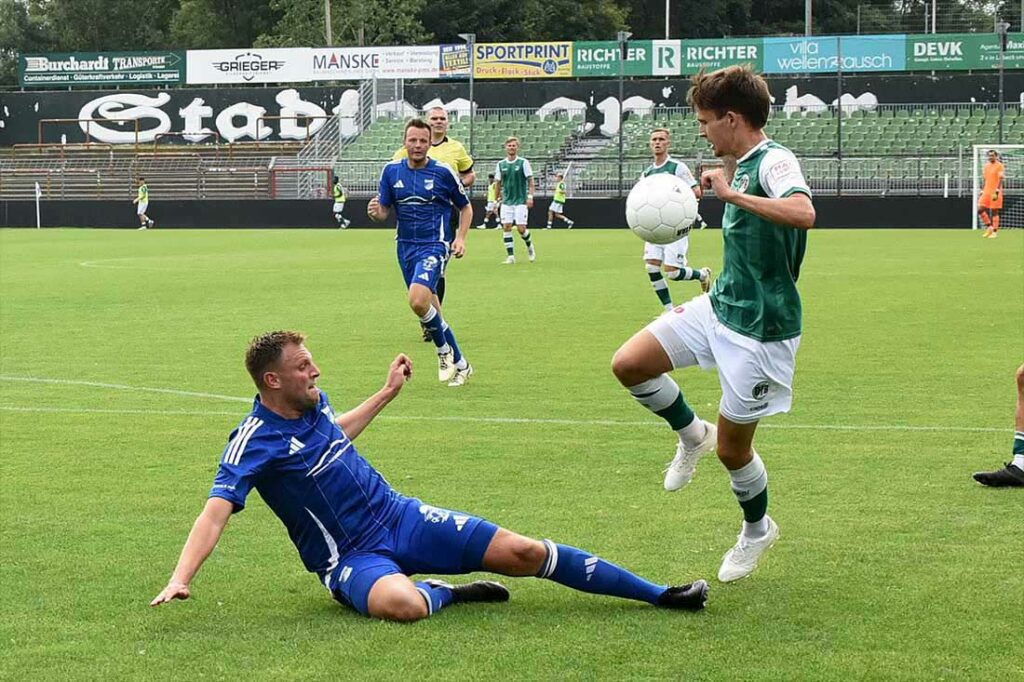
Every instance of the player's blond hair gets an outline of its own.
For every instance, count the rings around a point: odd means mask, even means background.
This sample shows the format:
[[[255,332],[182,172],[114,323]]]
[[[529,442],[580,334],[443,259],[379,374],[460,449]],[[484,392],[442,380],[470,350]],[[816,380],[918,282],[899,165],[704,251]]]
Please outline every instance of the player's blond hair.
[[[520,143],[520,141],[518,137],[514,136],[510,136],[505,140],[504,144],[506,145],[510,142],[515,141],[516,143]]]
[[[736,65],[709,72],[701,71],[692,78],[692,85],[687,94],[687,102],[692,107],[713,112],[720,117],[731,111],[744,117],[754,129],[759,130],[765,127],[770,113],[771,97],[766,81],[748,65]]]
[[[308,337],[303,332],[290,330],[278,330],[264,333],[253,338],[250,342],[246,351],[245,360],[246,368],[259,390],[266,387],[262,376],[278,363],[286,346],[291,344],[302,345]]]

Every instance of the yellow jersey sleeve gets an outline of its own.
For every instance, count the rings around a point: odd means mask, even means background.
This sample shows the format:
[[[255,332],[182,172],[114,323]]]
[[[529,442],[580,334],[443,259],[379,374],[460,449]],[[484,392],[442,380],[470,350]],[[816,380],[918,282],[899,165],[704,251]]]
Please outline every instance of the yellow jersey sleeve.
[[[404,146],[400,148],[393,154],[392,161],[396,161],[408,157],[407,151]]]

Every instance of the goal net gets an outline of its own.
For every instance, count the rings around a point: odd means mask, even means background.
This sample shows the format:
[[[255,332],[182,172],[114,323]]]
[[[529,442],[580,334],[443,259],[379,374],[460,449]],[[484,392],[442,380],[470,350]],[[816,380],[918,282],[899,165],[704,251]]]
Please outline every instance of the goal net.
[[[984,185],[984,172],[990,151],[995,151],[1004,165],[1003,194],[1003,205],[1000,215],[1000,229],[1024,228],[1024,145],[992,144],[990,145],[973,145],[972,178],[972,228],[977,229],[986,227],[979,214],[979,203]]]

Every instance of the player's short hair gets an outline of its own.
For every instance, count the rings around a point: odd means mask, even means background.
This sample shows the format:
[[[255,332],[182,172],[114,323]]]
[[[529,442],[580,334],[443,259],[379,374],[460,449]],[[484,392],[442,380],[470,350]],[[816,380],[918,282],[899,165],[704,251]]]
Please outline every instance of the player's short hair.
[[[520,142],[518,137],[514,136],[510,136],[505,140],[504,144],[506,145],[510,142],[514,141],[518,144]]]
[[[246,351],[245,362],[246,368],[256,385],[260,389],[264,388],[263,375],[281,359],[284,347],[290,344],[300,345],[304,343],[307,337],[303,332],[288,330],[278,330],[264,333],[253,338],[250,342]]]
[[[558,172],[554,174],[556,178],[564,178],[564,174],[562,172]]]
[[[438,110],[444,112],[447,117],[448,113],[447,109],[443,106],[437,105],[439,106],[436,106],[430,107],[427,111],[428,116],[430,112],[436,111]]]
[[[426,122],[421,119],[417,118],[412,118],[406,122],[404,129],[404,134],[411,128],[423,129],[429,132],[431,131],[430,125]]]
[[[687,103],[693,107],[714,112],[719,117],[731,111],[742,115],[753,128],[760,130],[766,125],[770,113],[771,97],[765,80],[748,65],[734,65],[710,72],[701,71],[692,78],[692,85],[687,94]]]
[[[666,134],[671,139],[671,131],[667,128],[660,127],[652,130],[650,134],[652,137],[656,133],[662,132]]]
[[[141,176],[136,179],[140,182],[144,182],[145,180],[145,178]]]
[[[495,176],[493,173],[488,175],[488,179],[492,180],[496,177]]]

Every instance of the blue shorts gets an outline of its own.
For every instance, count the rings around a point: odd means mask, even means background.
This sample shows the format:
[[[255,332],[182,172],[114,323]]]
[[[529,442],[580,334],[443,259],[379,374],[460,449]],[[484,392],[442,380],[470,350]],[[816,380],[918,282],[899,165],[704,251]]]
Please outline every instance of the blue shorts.
[[[386,549],[371,552],[363,551],[352,552],[341,557],[337,568],[327,577],[326,584],[335,599],[365,615],[368,615],[368,599],[371,588],[380,578],[394,574],[410,575],[420,573],[452,575],[480,571],[486,550],[499,527],[482,518],[459,512],[434,507],[412,497],[406,502],[397,522],[391,530]]]
[[[407,288],[414,284],[418,284],[428,287],[432,292],[436,292],[438,281],[444,277],[444,271],[449,258],[449,250],[447,245],[441,242],[422,244],[399,242],[397,250],[398,259]]]

